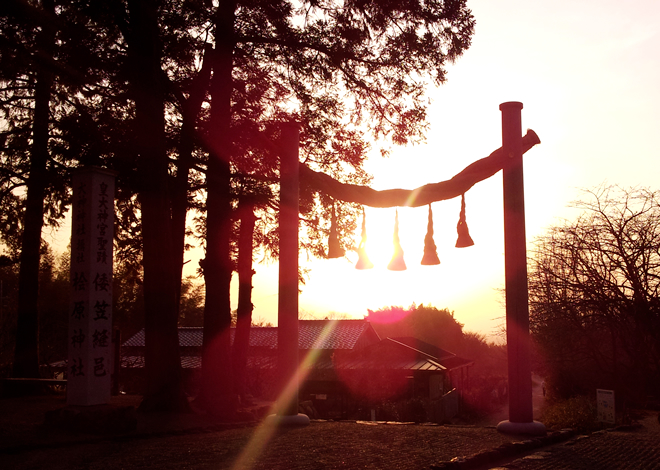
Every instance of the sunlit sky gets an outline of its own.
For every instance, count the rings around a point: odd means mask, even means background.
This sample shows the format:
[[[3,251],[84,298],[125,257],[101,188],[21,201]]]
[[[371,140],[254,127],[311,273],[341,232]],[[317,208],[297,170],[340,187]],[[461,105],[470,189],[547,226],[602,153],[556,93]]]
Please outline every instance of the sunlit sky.
[[[501,102],[522,101],[522,129],[533,128],[543,141],[524,157],[527,243],[553,223],[577,215],[566,207],[579,196],[579,189],[605,184],[659,188],[660,153],[660,1],[571,0],[547,2],[474,0],[468,2],[477,22],[472,46],[449,70],[447,84],[431,91],[430,128],[426,144],[396,149],[388,160],[374,154],[366,166],[373,175],[375,189],[411,188],[448,179],[469,164],[501,146]],[[408,270],[396,273],[385,269],[392,254],[392,237],[395,209],[367,209],[368,252],[376,267],[365,272],[354,269],[356,253],[349,253],[345,259],[300,261],[312,270],[299,298],[301,316],[321,318],[334,313],[362,319],[368,309],[424,303],[454,311],[456,319],[465,325],[465,330],[491,335],[501,326],[505,314],[503,297],[504,275],[502,172],[474,186],[466,195],[467,221],[475,246],[461,249],[454,248],[461,199],[433,203],[435,238],[441,265],[421,267],[427,208],[399,208],[400,236]],[[277,265],[257,266],[253,290],[254,317],[277,323]]]
[[[527,246],[549,226],[577,214],[567,206],[581,195],[578,189],[607,184],[660,188],[660,2],[656,0],[564,0],[549,2],[514,0],[468,0],[477,24],[472,46],[456,63],[448,67],[448,83],[428,93],[432,101],[429,111],[430,130],[425,144],[395,150],[387,160],[374,153],[367,163],[367,170],[374,175],[374,189],[413,188],[429,183],[446,180],[477,159],[485,157],[501,145],[501,102],[522,101],[522,127],[536,130],[542,142],[524,156]],[[427,220],[427,208],[399,208],[400,237],[408,269],[400,273],[386,270],[391,254],[395,209],[367,209],[368,253],[376,267],[365,272],[354,269],[357,256],[354,252],[339,260],[310,260],[301,256],[301,266],[312,269],[299,297],[301,318],[323,318],[334,313],[362,319],[368,309],[424,303],[453,311],[467,331],[475,331],[490,337],[501,328],[505,314],[502,191],[502,172],[474,186],[466,195],[467,221],[475,246],[460,249],[454,248],[461,199],[433,203],[435,240],[441,262],[440,266],[420,266]],[[254,266],[253,317],[277,324],[277,263]],[[202,250],[187,253],[189,274],[193,273]],[[236,281],[231,295],[236,309]]]

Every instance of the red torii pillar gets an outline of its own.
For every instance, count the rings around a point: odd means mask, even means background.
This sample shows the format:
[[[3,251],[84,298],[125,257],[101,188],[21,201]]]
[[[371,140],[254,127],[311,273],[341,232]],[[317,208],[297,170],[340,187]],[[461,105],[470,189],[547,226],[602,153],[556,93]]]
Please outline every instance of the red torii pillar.
[[[505,102],[500,105],[502,116],[502,147],[504,154],[509,156],[510,162],[503,169],[504,223],[505,251],[505,283],[506,319],[509,392],[509,420],[500,422],[497,427],[498,431],[509,434],[545,435],[546,429],[542,423],[533,420],[532,386],[531,377],[527,269],[523,175],[521,113],[523,106],[521,102]]]
[[[296,122],[282,123],[280,147],[280,196],[279,219],[279,284],[278,311],[278,373],[282,382],[281,393],[276,404],[276,414],[269,417],[278,424],[285,425],[304,426],[310,423],[309,417],[298,413],[298,398],[299,376],[298,341],[298,253],[299,209],[299,133],[300,125]]]

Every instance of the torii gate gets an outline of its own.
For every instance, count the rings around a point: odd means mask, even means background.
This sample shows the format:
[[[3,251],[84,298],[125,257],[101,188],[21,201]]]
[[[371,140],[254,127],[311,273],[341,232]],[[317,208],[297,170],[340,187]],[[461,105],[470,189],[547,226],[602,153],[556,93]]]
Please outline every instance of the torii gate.
[[[309,423],[308,416],[298,414],[298,199],[299,178],[304,178],[314,187],[336,199],[376,207],[410,206],[417,207],[462,195],[475,184],[503,170],[506,316],[509,392],[509,419],[498,424],[497,431],[513,434],[544,435],[547,431],[543,424],[533,420],[531,369],[529,353],[529,322],[522,154],[541,142],[535,132],[530,129],[524,137],[521,131],[521,112],[523,105],[519,102],[507,102],[500,105],[502,116],[502,146],[487,157],[471,164],[448,181],[425,185],[414,190],[397,189],[377,191],[367,187],[341,183],[325,174],[313,171],[298,161],[299,127],[298,123],[285,123],[282,129],[280,180],[280,241],[278,327],[279,372],[287,381],[287,388],[277,406],[276,420],[283,424],[305,425]]]

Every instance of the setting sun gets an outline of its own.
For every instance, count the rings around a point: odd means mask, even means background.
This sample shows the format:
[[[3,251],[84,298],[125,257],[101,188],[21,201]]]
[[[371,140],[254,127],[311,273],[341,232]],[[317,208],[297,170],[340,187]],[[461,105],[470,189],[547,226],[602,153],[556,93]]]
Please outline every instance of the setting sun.
[[[409,188],[449,179],[469,164],[501,146],[501,102],[514,100],[523,102],[522,126],[536,130],[542,142],[524,156],[526,225],[528,245],[549,226],[574,215],[569,203],[579,196],[577,189],[609,182],[629,186],[655,184],[658,139],[657,128],[660,93],[655,85],[660,79],[660,68],[649,57],[656,57],[658,9],[647,1],[642,9],[617,5],[599,6],[598,17],[588,24],[578,21],[594,8],[566,2],[542,9],[512,1],[501,4],[476,0],[469,4],[478,20],[472,47],[449,70],[447,84],[430,92],[429,128],[426,143],[394,149],[391,158],[381,158],[375,151],[367,163],[367,170],[374,175],[373,189]],[[500,173],[474,186],[466,195],[466,220],[475,245],[468,248],[454,248],[461,199],[433,203],[434,237],[441,265],[421,266],[428,208],[399,208],[399,232],[407,271],[395,272],[386,269],[391,258],[395,209],[366,208],[368,240],[366,250],[375,268],[364,271],[354,269],[358,254],[349,251],[345,258],[333,260],[301,260],[301,266],[311,269],[309,280],[301,287],[300,306],[302,314],[323,318],[334,313],[359,318],[382,306],[428,303],[455,311],[457,320],[465,324],[465,329],[491,335],[503,324],[504,255],[502,193],[502,177]],[[255,315],[276,322],[277,266],[259,266],[255,278]],[[359,228],[355,235],[356,244],[360,238]]]
[[[219,468],[248,470],[310,468],[554,468],[654,468],[660,454],[660,191],[660,1],[511,0],[311,1],[114,1],[8,0],[0,10],[0,416],[4,468]]]

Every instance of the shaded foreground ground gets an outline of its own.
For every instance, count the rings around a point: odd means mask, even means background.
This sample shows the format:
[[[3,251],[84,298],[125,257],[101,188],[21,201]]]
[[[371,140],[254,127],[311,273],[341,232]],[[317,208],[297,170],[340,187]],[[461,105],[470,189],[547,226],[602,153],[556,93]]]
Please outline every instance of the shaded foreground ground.
[[[362,424],[354,422],[314,422],[308,427],[270,431],[254,426],[226,426],[199,415],[138,414],[138,430],[119,436],[74,435],[58,432],[45,433],[41,426],[46,411],[64,406],[63,398],[56,396],[14,399],[0,399],[0,467],[10,469],[117,469],[121,468],[196,469],[355,469],[360,468],[383,469],[428,469],[439,463],[489,450],[508,442],[519,441],[525,437],[508,436],[497,433],[493,427],[401,425],[393,424]],[[490,468],[496,465],[533,470],[611,468],[660,469],[660,429],[654,414],[645,425],[626,432],[609,432],[516,455],[505,462],[494,462],[478,468]],[[137,397],[116,397],[117,404],[137,404]]]
[[[617,430],[595,433],[589,436],[580,436],[565,443],[541,449],[533,453],[513,459],[504,468],[522,470],[660,470],[660,426],[654,413],[641,421],[638,425],[626,430]]]

